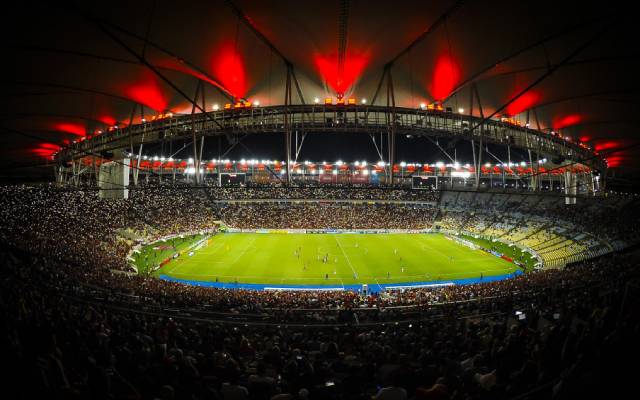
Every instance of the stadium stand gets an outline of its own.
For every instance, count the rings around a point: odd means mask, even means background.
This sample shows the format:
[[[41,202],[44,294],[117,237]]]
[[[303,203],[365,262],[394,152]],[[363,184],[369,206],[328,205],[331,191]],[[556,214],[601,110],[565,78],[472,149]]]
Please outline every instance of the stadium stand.
[[[214,226],[219,218],[244,226],[291,224],[304,227],[357,225],[373,220],[372,226],[397,227],[441,227],[510,238],[533,248],[548,262],[584,254],[586,249],[596,249],[604,243],[589,232],[610,215],[593,213],[587,221],[568,215],[565,228],[552,229],[548,221],[563,212],[556,202],[520,196],[512,202],[500,194],[442,194],[439,213],[434,208],[438,194],[420,194],[427,201],[417,204],[397,192],[350,193],[346,188],[328,193],[304,189],[299,195],[349,199],[355,196],[375,201],[343,209],[341,203],[309,201],[288,204],[284,209],[279,202],[246,202],[241,200],[269,197],[267,188],[242,191],[153,188],[134,190],[130,200],[117,202],[101,199],[92,190],[63,190],[47,186],[1,187],[2,242],[4,263],[0,296],[3,321],[13,329],[3,330],[4,355],[16,369],[7,376],[20,384],[22,398],[45,393],[58,398],[339,398],[360,398],[377,395],[381,388],[396,387],[415,398],[511,398],[524,394],[528,398],[565,398],[596,393],[586,377],[595,375],[617,385],[629,370],[609,367],[615,354],[637,354],[637,346],[621,349],[638,329],[637,308],[625,306],[625,289],[637,296],[635,253],[585,261],[560,269],[546,269],[506,280],[483,284],[390,291],[366,296],[355,292],[268,292],[203,288],[158,280],[131,273],[125,257],[134,237],[156,238],[171,232],[196,231]],[[600,236],[628,246],[634,239],[632,226]],[[532,203],[545,206],[544,210],[530,208]],[[627,216],[634,212],[616,210]]]
[[[7,1],[2,9],[3,48],[0,131],[0,380],[0,400],[518,400],[629,399],[637,392],[640,351],[640,144],[638,140],[638,24],[633,2],[433,1],[44,1]]]

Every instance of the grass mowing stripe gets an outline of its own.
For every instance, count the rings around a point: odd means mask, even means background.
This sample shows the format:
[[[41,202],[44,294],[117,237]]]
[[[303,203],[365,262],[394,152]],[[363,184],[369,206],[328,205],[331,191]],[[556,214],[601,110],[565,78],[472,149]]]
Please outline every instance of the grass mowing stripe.
[[[269,234],[233,233],[213,236],[209,246],[198,250],[190,257],[184,255],[168,264],[164,270],[176,278],[188,280],[235,282],[243,283],[328,285],[337,282],[341,285],[401,283],[441,279],[460,279],[509,274],[518,268],[513,264],[478,250],[472,250],[439,234]],[[328,262],[323,262],[320,258],[328,254]]]

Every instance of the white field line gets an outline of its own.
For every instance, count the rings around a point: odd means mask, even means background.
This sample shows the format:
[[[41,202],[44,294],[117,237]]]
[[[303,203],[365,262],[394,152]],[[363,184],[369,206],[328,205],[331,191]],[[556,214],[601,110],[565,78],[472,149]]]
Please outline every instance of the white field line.
[[[344,291],[344,287],[342,288],[319,288],[321,287],[316,288],[312,287],[306,288],[301,288],[279,287],[269,287],[265,286],[264,289],[266,291]]]
[[[425,251],[424,247],[427,247],[428,250],[437,253],[443,257],[448,258],[450,257],[449,254],[443,252],[427,244],[423,243],[423,251]]]
[[[351,263],[350,260],[336,236],[334,236],[334,240],[335,240],[338,246],[342,252],[347,262],[353,273],[353,277],[358,276],[357,272],[356,272]]]
[[[263,275],[235,275],[209,274],[187,273],[173,273],[172,276],[187,276],[210,277],[229,278],[256,279],[258,280],[266,277]],[[325,280],[324,275],[317,277],[310,277],[306,276],[302,277],[296,276],[290,276],[279,278],[282,283],[286,282],[288,280]],[[377,278],[386,279],[385,277],[371,276],[359,276],[357,281],[364,283],[372,283],[374,281],[379,286],[380,284]],[[426,274],[420,274],[418,275],[404,275],[403,278],[410,279],[424,279]],[[429,279],[433,278],[434,276],[439,277],[446,277],[454,275],[461,275],[461,273],[441,273],[443,274],[431,275],[430,274]],[[477,271],[482,273],[500,271],[508,272],[508,270],[502,269],[485,269],[487,270]],[[343,273],[334,278],[330,277],[327,279],[331,280],[342,281],[343,278],[347,278]],[[373,281],[371,282],[365,282],[368,280]],[[467,278],[459,278],[463,280]],[[279,279],[277,278],[269,278],[272,279]]]
[[[254,238],[253,238],[250,244],[247,245],[243,250],[230,264],[236,264],[237,261],[246,253],[249,248],[251,248],[256,239]]]
[[[173,272],[181,269],[185,265],[176,260],[173,267],[165,273],[168,275],[177,276],[206,277],[233,278],[238,278],[238,274],[230,275],[209,274],[187,273]],[[355,270],[347,254],[344,249],[345,247],[354,248],[356,246],[343,246],[337,237],[332,235],[337,245],[348,264],[353,274],[358,275],[357,282],[375,281],[378,286],[381,286],[377,278],[384,279],[384,277],[370,276],[359,276]],[[441,278],[446,278],[457,275],[464,275],[464,273],[456,272],[452,273],[403,275],[402,279],[413,279],[417,280]],[[238,262],[240,258],[244,256],[249,249],[256,249],[255,242],[257,238],[253,238],[251,242],[230,262],[222,261],[208,261],[212,264],[234,264]],[[316,280],[316,277],[297,277],[288,276],[280,278],[281,284],[289,280],[296,280],[300,281],[309,280]],[[203,249],[207,252],[216,252],[226,245],[221,241],[217,241],[213,246]],[[446,257],[447,254],[423,242],[422,247],[422,251],[432,251]],[[495,269],[486,269],[476,272],[481,273],[499,272],[508,273],[512,272],[507,268],[499,268]],[[249,279],[261,279],[266,276],[243,276],[240,278]],[[462,262],[471,261],[475,258],[465,258],[456,258],[455,261]],[[321,246],[315,250],[324,253],[328,250]],[[329,278],[329,280],[340,280],[340,284],[344,286],[344,281],[340,278]],[[330,257],[333,257],[333,253],[329,252]],[[353,278],[353,275],[348,278]]]
[[[450,257],[448,253],[445,253],[436,248],[431,246],[431,245],[423,243],[422,246],[422,250],[425,251],[429,250],[437,253],[444,257]],[[455,262],[460,261],[464,262],[473,261],[475,260],[475,257],[468,257],[460,258],[451,256]],[[485,256],[493,257],[492,255],[487,253],[483,251],[478,252]],[[465,248],[471,250],[465,246],[463,246],[455,241],[456,245],[457,245]],[[489,271],[493,271],[491,270],[486,270]]]
[[[219,240],[210,247],[203,250],[206,250],[205,253],[209,252],[213,253],[218,251],[218,250],[224,246],[224,242],[221,240]]]
[[[265,278],[265,276],[249,276],[227,275],[203,274],[174,273],[170,276],[180,279],[181,276],[186,276],[188,280],[199,280],[199,278],[213,278],[218,277],[223,282],[229,283],[232,281],[224,281],[221,279],[227,278],[235,280],[236,278],[240,280],[250,280],[253,282],[240,282],[243,283],[251,283],[262,284],[261,279]],[[344,287],[344,281],[338,277],[325,279],[324,275],[316,277],[299,277],[275,278],[268,278],[273,282],[279,281],[279,284],[293,284],[289,281],[296,281],[300,282],[309,281],[324,282],[328,281],[338,286]],[[321,286],[325,283],[316,283]],[[278,283],[271,283],[272,286]]]
[[[178,261],[183,260],[185,259],[183,258],[179,258],[170,262],[174,264],[172,269],[168,271],[167,270],[167,274],[170,274],[177,275],[173,272],[177,269],[184,266],[183,264]],[[217,252],[218,250],[217,246],[221,248],[224,245],[222,241],[218,241],[210,247],[204,248],[201,250],[205,250],[205,254],[206,250],[210,251],[214,252],[213,251]],[[222,261],[214,261],[210,263],[225,263]]]
[[[412,288],[433,287],[438,287],[451,286],[455,284],[451,282],[447,283],[432,284],[414,285],[403,285],[387,286],[387,289],[408,289]]]
[[[173,268],[169,271],[166,272],[167,275],[172,274],[170,275],[175,275],[175,273],[173,271],[177,269],[177,268],[182,266],[181,265],[178,261],[179,260],[172,260],[173,265],[174,264]]]

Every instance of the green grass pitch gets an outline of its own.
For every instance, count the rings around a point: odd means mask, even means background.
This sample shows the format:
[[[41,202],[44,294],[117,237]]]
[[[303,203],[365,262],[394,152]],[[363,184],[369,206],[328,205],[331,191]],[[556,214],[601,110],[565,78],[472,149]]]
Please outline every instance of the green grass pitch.
[[[479,250],[473,250],[450,239],[441,234],[284,234],[228,233],[212,236],[207,246],[195,251],[193,255],[184,254],[155,271],[154,276],[167,275],[178,279],[187,280],[290,285],[340,285],[368,283],[395,283],[460,279],[509,274],[518,269],[516,265]],[[155,262],[171,254],[173,250],[156,250],[151,256]],[[194,242],[194,238],[185,238],[175,246],[179,251]]]

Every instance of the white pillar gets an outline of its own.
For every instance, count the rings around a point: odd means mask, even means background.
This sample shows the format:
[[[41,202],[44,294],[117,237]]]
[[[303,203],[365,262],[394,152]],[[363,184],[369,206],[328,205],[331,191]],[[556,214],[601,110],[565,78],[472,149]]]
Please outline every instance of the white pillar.
[[[576,174],[573,172],[566,169],[564,173],[565,199],[565,204],[567,205],[576,204],[577,184]]]
[[[130,158],[124,158],[121,150],[114,153],[114,157],[112,161],[104,162],[100,164],[98,187],[99,185],[99,198],[118,199],[128,199],[128,192],[130,168]]]

